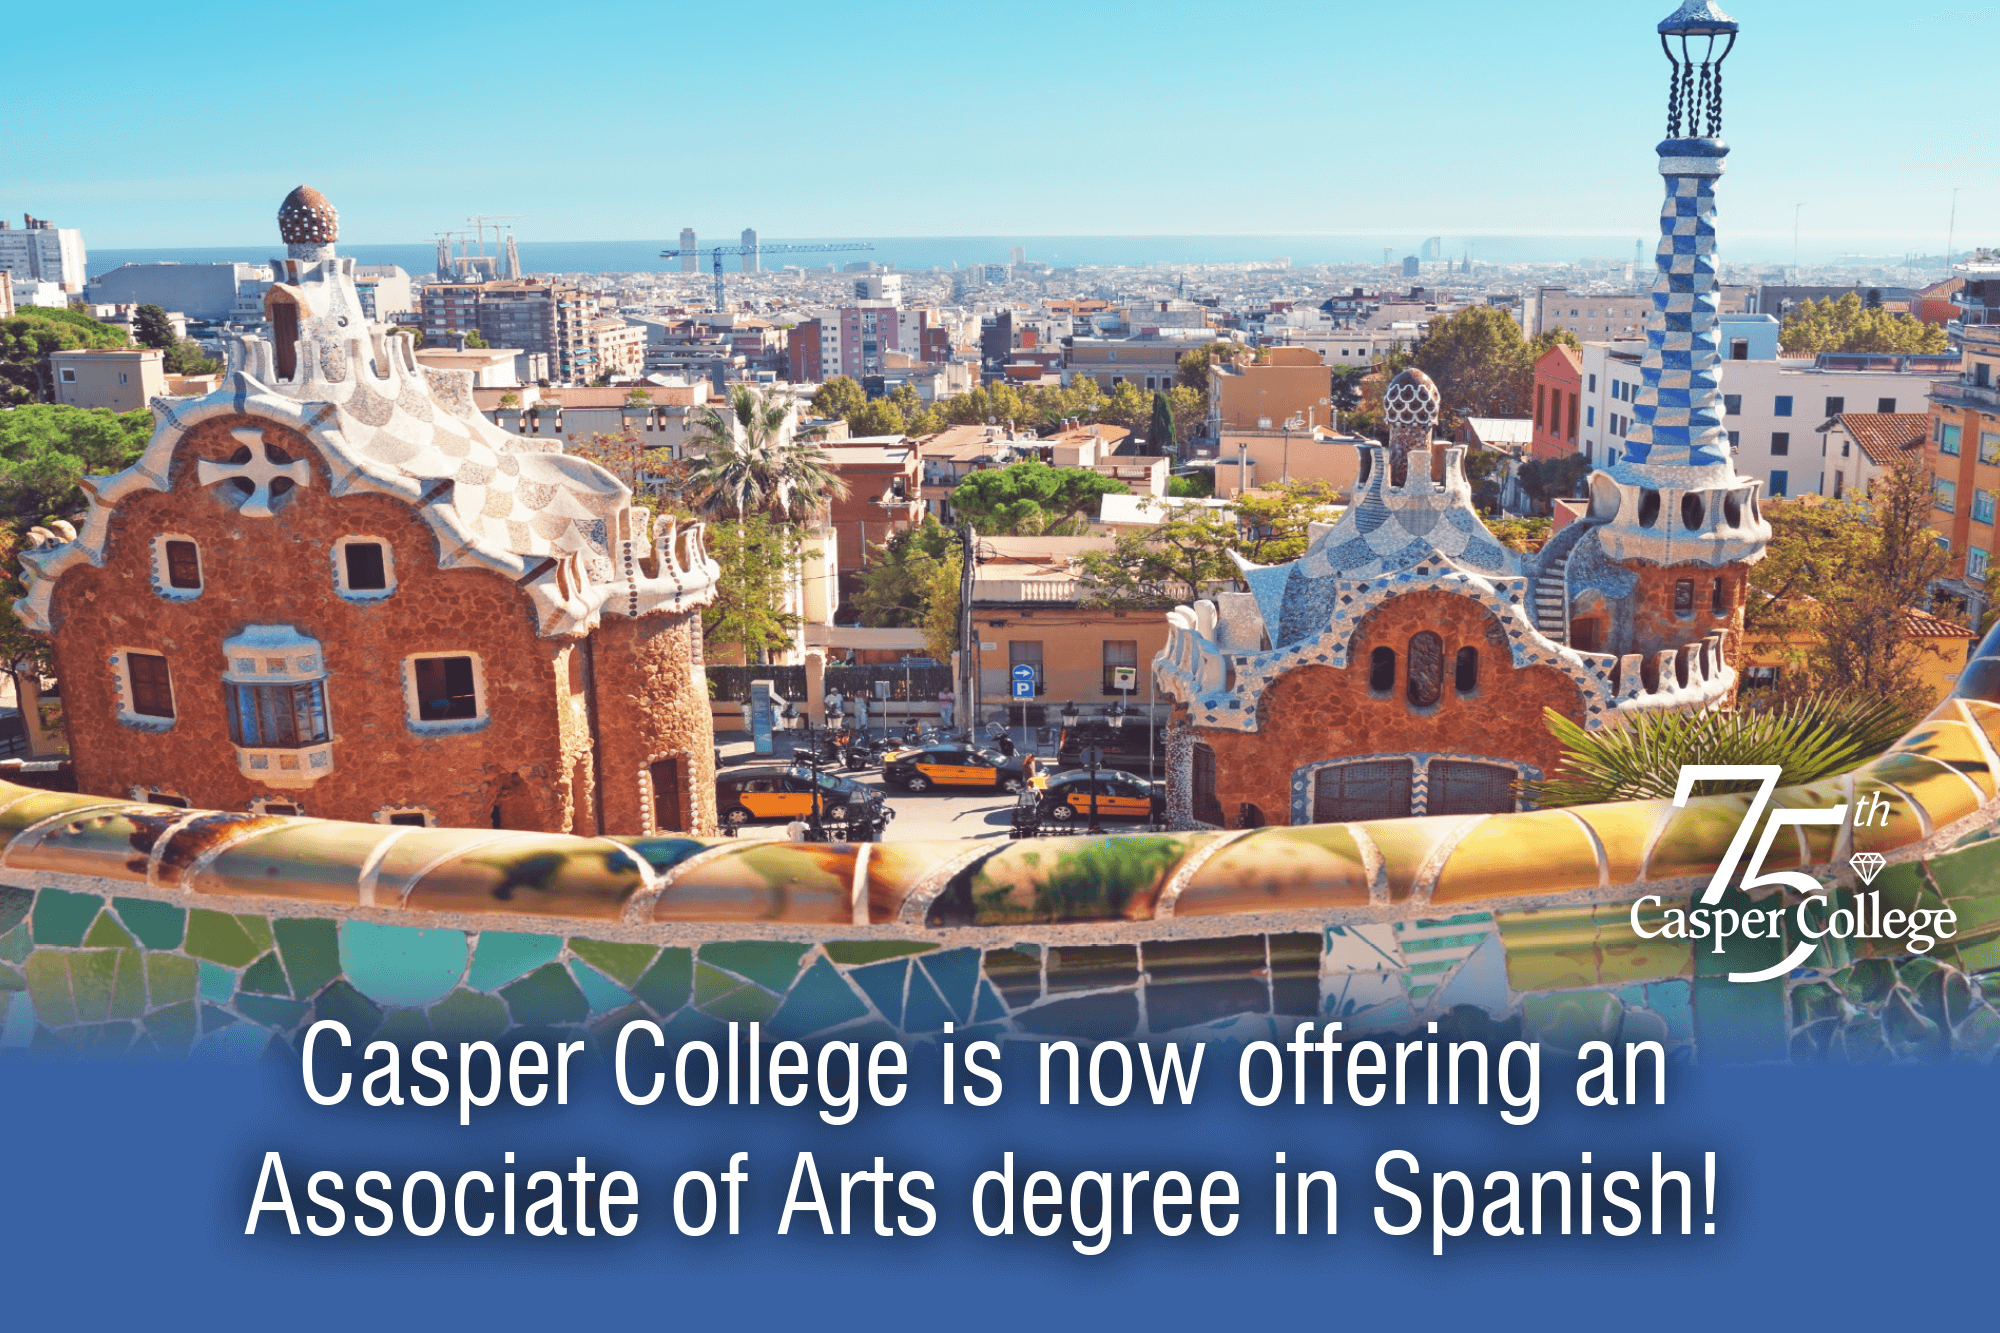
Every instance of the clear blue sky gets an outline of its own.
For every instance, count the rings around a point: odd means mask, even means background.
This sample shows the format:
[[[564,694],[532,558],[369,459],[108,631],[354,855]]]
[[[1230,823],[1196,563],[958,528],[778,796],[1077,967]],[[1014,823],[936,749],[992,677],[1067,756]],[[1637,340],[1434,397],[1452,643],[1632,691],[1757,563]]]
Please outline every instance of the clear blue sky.
[[[33,43],[11,52],[10,103],[33,114],[15,122],[0,172],[0,209],[83,227],[91,247],[268,244],[279,199],[301,180],[322,188],[340,208],[345,240],[420,241],[476,212],[524,214],[517,234],[536,241],[666,237],[691,224],[706,238],[754,225],[765,235],[849,236],[1254,233],[1655,234],[1659,189],[1651,149],[1663,131],[1666,67],[1652,29],[1674,0],[1544,0],[1532,5],[1447,0],[985,5],[842,0],[693,6],[608,0],[450,5],[362,1],[304,8],[234,0],[182,7],[121,0],[37,7]],[[1887,6],[1855,0],[1723,0],[1746,31],[1727,67],[1725,136],[1734,145],[1721,208],[1730,255],[1789,258],[1797,202],[1806,252],[1941,250],[1953,186],[1958,186],[1958,244],[2000,243],[2000,186],[1986,125],[1958,121],[1981,77],[1947,72],[2000,47],[2000,6],[1965,0]]]

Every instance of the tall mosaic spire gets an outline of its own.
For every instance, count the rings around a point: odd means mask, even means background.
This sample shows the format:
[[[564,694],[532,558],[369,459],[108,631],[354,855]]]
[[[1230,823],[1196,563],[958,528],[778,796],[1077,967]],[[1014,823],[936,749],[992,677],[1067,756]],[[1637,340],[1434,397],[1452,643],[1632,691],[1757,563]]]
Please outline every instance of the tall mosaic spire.
[[[1666,139],[1657,146],[1665,192],[1641,386],[1624,459],[1633,466],[1700,468],[1731,463],[1726,436],[1718,411],[1720,346],[1714,220],[1715,186],[1724,169],[1728,148],[1721,138],[1722,64],[1734,45],[1739,25],[1708,0],[1687,0],[1656,29],[1671,66]]]

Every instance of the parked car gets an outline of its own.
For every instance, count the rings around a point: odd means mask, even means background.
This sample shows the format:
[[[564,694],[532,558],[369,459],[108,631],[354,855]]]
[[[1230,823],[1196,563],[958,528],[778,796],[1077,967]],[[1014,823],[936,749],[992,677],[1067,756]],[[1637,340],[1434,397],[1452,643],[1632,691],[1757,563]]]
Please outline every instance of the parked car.
[[[1017,793],[1025,789],[1036,765],[1033,755],[1005,756],[996,749],[954,741],[948,741],[893,752],[884,758],[883,781],[917,794],[935,787],[977,787]]]
[[[885,819],[882,793],[831,773],[817,773],[805,766],[769,764],[727,770],[717,778],[717,817],[722,823],[738,826],[755,821],[786,821],[813,814],[815,786],[819,793],[821,813],[830,821],[852,823]]]
[[[1164,734],[1155,738],[1149,725],[1141,719],[1128,719],[1125,725],[1114,728],[1097,718],[1083,718],[1075,726],[1063,728],[1058,741],[1057,764],[1063,770],[1086,767],[1081,756],[1086,747],[1095,746],[1103,751],[1100,770],[1114,767],[1127,772],[1151,772],[1165,764]]]
[[[1091,817],[1093,782],[1099,819],[1156,822],[1164,818],[1166,802],[1159,785],[1129,772],[1100,768],[1094,780],[1088,770],[1061,771],[1050,776],[1039,802],[1038,818],[1059,824],[1087,821]]]

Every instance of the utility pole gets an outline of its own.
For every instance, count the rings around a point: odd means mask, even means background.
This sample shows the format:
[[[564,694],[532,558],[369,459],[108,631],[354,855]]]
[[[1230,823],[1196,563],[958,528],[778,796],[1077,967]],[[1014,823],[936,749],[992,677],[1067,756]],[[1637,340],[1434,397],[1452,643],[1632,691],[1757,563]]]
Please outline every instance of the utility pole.
[[[968,737],[975,735],[980,675],[980,650],[973,610],[973,594],[977,563],[977,533],[968,519],[961,526],[961,557],[959,625],[960,663],[957,719]]]

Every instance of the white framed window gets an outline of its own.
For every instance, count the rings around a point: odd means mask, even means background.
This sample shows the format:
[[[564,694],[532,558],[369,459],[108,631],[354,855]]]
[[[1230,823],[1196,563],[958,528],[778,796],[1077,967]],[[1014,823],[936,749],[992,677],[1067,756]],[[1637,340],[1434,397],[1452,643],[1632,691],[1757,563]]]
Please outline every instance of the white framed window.
[[[486,685],[481,657],[468,651],[413,654],[404,659],[403,670],[407,722],[414,732],[445,734],[483,729],[488,720]]]
[[[77,377],[74,369],[69,367],[65,367],[60,370],[61,380],[66,383],[72,383],[76,382]]]
[[[389,597],[396,589],[393,549],[385,539],[363,535],[349,535],[338,539],[334,544],[332,555],[336,589],[343,598],[360,601],[373,601]]]
[[[1975,547],[1968,547],[1966,554],[1966,577],[1972,579],[1983,579],[1986,574],[1989,558],[1988,551]]]
[[[171,600],[191,600],[200,596],[205,586],[204,570],[199,546],[192,537],[176,533],[160,533],[152,541],[152,582],[156,594]]]
[[[373,822],[385,825],[401,825],[417,827],[436,827],[440,824],[437,812],[429,806],[413,804],[383,805],[373,813]]]
[[[222,645],[226,665],[222,675],[229,740],[236,751],[240,772],[249,779],[274,788],[305,788],[332,772],[332,735],[324,658],[320,643],[287,625],[251,625]]]
[[[173,727],[177,715],[172,671],[165,655],[156,650],[120,647],[110,658],[117,693],[120,722],[144,730],[162,731]]]

